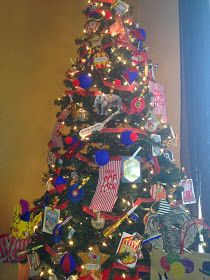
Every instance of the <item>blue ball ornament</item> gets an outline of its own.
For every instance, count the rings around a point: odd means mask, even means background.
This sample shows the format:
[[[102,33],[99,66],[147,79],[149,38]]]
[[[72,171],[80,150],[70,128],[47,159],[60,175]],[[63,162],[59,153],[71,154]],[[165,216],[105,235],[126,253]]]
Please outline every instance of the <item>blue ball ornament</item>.
[[[81,73],[80,75],[79,73],[78,79],[80,83],[80,87],[84,88],[82,89],[87,89],[91,87],[93,82],[93,78],[92,78],[91,74],[87,73]]]
[[[95,153],[95,161],[97,165],[102,166],[106,165],[109,162],[110,158],[108,151],[104,150],[97,150]]]
[[[121,138],[121,143],[126,146],[132,145],[134,142],[133,140],[132,142],[131,135],[133,132],[129,130],[127,130],[121,133],[121,137],[120,140]]]
[[[60,263],[60,267],[63,272],[68,276],[73,272],[76,267],[76,262],[72,255],[69,253],[67,253],[61,258]]]

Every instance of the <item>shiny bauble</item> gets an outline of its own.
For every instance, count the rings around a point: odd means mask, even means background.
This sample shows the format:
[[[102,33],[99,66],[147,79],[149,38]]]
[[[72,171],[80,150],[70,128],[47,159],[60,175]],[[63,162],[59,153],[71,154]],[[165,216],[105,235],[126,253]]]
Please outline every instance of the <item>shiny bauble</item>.
[[[76,113],[75,118],[80,121],[83,122],[88,120],[89,115],[87,111],[88,110],[86,110],[82,107],[83,108],[79,108]]]
[[[51,259],[54,264],[59,264],[64,254],[68,253],[67,252],[65,244],[62,242],[60,242],[58,243],[53,246],[53,248],[56,253],[56,254],[53,258],[51,255]]]

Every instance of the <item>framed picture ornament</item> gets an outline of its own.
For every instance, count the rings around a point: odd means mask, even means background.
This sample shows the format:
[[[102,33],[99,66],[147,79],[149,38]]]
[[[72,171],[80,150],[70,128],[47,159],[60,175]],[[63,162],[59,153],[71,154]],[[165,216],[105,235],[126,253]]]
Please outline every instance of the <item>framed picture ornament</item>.
[[[53,233],[53,230],[55,226],[59,223],[60,217],[60,210],[56,209],[52,209],[52,207],[45,207],[44,215],[43,228],[43,232],[45,232],[51,234]]]

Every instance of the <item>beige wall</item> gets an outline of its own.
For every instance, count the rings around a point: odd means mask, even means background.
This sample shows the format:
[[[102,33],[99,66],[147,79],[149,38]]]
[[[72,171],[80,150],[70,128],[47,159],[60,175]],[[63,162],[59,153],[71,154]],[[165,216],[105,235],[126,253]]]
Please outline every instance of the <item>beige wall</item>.
[[[0,125],[1,129],[0,138],[0,178],[1,182],[0,211],[1,220],[0,233],[8,232],[13,208],[20,198],[32,200],[42,194],[45,188],[42,184],[41,177],[42,173],[46,168],[47,144],[55,119],[56,108],[53,104],[53,99],[63,93],[63,80],[65,71],[68,67],[69,58],[76,55],[74,40],[81,33],[84,19],[81,13],[83,1],[73,0],[42,0],[30,1],[26,0],[12,1],[0,0],[0,64]]]
[[[156,81],[165,85],[165,89],[167,101],[168,121],[173,127],[179,139],[180,131],[180,50],[179,41],[180,43],[179,34],[179,0],[132,0],[131,2],[136,5],[138,2],[138,9],[134,9],[135,16],[147,32],[147,44],[149,47],[149,53],[154,64],[158,64],[158,69],[156,72]],[[175,150],[176,163],[179,164],[180,158],[180,145],[178,140],[178,144]]]
[[[0,124],[1,128],[0,141],[0,167],[1,189],[0,203],[1,219],[0,233],[8,232],[12,214],[12,209],[21,197],[31,201],[42,194],[45,188],[41,180],[41,174],[46,168],[47,144],[55,118],[56,109],[53,105],[53,99],[63,93],[63,87],[62,83],[69,58],[76,55],[75,50],[74,40],[81,32],[84,18],[81,14],[82,6],[87,1],[75,0],[42,0],[30,1],[26,0],[14,1],[0,0],[0,59],[1,63],[0,72]],[[179,50],[178,27],[178,0],[130,0],[140,7],[134,9],[136,16],[148,32],[148,44],[154,63],[159,63],[159,70],[157,74],[157,80],[165,84],[168,101],[169,120],[179,132],[179,94],[180,90],[179,73]]]

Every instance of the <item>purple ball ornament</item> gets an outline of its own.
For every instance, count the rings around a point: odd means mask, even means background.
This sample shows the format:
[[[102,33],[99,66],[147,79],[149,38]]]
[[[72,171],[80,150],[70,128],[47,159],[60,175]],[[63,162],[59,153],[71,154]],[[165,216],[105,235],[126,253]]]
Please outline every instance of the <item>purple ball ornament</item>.
[[[87,89],[91,87],[93,83],[93,79],[91,74],[87,73],[80,73],[78,77],[78,79],[80,83],[80,87],[84,88],[82,89]]]
[[[137,135],[136,134],[129,130],[127,130],[121,133],[121,135],[120,140],[121,138],[121,143],[126,146],[128,146],[134,144],[134,142],[139,138],[137,137],[133,137]]]
[[[103,149],[101,150],[97,150],[94,155],[95,157],[95,161],[97,165],[102,166],[106,165],[109,161],[110,160],[110,156],[108,152],[109,151],[107,151]]]
[[[76,267],[76,262],[72,255],[69,253],[67,253],[61,258],[60,263],[60,267],[63,272],[68,276],[73,272]]]

